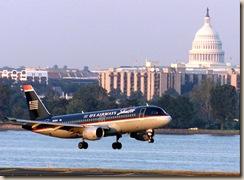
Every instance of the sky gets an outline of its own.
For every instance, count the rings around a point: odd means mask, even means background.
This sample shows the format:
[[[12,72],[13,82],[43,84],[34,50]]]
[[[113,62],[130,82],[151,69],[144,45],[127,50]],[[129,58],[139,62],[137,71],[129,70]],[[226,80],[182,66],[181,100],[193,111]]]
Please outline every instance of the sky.
[[[188,62],[188,52],[191,48],[193,39],[198,29],[202,26],[207,6],[210,10],[211,24],[218,33],[222,42],[225,53],[225,61],[235,65],[240,64],[240,2],[237,0],[20,0],[0,0],[0,67],[6,66],[15,67],[23,66],[42,67],[50,67],[56,64],[60,67],[67,66],[73,68],[82,68],[86,65],[95,70],[103,68],[125,66],[144,65],[145,59],[156,61],[161,65],[167,65],[178,62]]]

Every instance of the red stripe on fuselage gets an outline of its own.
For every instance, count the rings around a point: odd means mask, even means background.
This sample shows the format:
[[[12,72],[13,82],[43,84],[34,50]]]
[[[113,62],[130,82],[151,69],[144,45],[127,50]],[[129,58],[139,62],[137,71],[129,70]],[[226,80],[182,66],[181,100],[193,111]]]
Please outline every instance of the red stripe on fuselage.
[[[109,122],[114,121],[127,120],[134,119],[138,118],[136,119],[141,118],[154,117],[158,117],[163,115],[153,115],[155,116],[150,116],[138,117],[124,118],[112,119],[108,119],[95,121],[95,120],[92,122],[80,122],[78,123],[83,125],[84,124],[90,124],[102,122]]]

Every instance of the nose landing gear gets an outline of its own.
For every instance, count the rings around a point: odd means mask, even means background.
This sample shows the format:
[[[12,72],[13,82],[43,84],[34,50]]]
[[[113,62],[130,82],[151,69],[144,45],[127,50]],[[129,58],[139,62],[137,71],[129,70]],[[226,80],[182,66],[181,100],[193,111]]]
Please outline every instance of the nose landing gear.
[[[113,143],[112,146],[113,149],[121,149],[122,147],[122,145],[119,141],[118,143],[119,138],[123,137],[120,135],[116,135],[116,142]]]
[[[148,140],[148,143],[154,143],[154,139],[152,138]]]

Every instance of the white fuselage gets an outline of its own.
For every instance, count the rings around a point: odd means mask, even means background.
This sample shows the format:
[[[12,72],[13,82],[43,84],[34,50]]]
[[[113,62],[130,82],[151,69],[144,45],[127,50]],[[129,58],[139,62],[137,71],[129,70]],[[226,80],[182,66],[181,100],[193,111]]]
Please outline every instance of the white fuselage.
[[[150,116],[148,117],[135,118],[131,118],[120,120],[107,121],[101,122],[97,122],[84,124],[85,127],[79,128],[75,128],[71,131],[67,130],[65,130],[57,126],[58,127],[51,127],[40,129],[33,130],[33,132],[39,133],[45,135],[46,135],[63,138],[81,138],[82,136],[82,132],[84,128],[92,126],[93,127],[108,127],[111,129],[112,135],[116,134],[117,133],[121,134],[135,132],[142,131],[150,129],[162,128],[170,122],[171,118],[170,116]]]

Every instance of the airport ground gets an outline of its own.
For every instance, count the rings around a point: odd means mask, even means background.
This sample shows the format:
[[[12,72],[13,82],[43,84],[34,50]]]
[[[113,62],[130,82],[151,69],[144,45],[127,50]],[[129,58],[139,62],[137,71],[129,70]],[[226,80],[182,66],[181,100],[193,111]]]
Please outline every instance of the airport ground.
[[[195,177],[240,177],[240,173],[224,172],[203,172],[191,171],[169,170],[132,170],[110,169],[103,169],[91,168],[87,169],[81,168],[46,168],[0,168],[0,176],[4,176],[8,177],[15,176],[66,176],[109,176],[132,177],[150,177],[148,176],[160,177],[164,176],[165,177],[190,177],[188,176]]]

